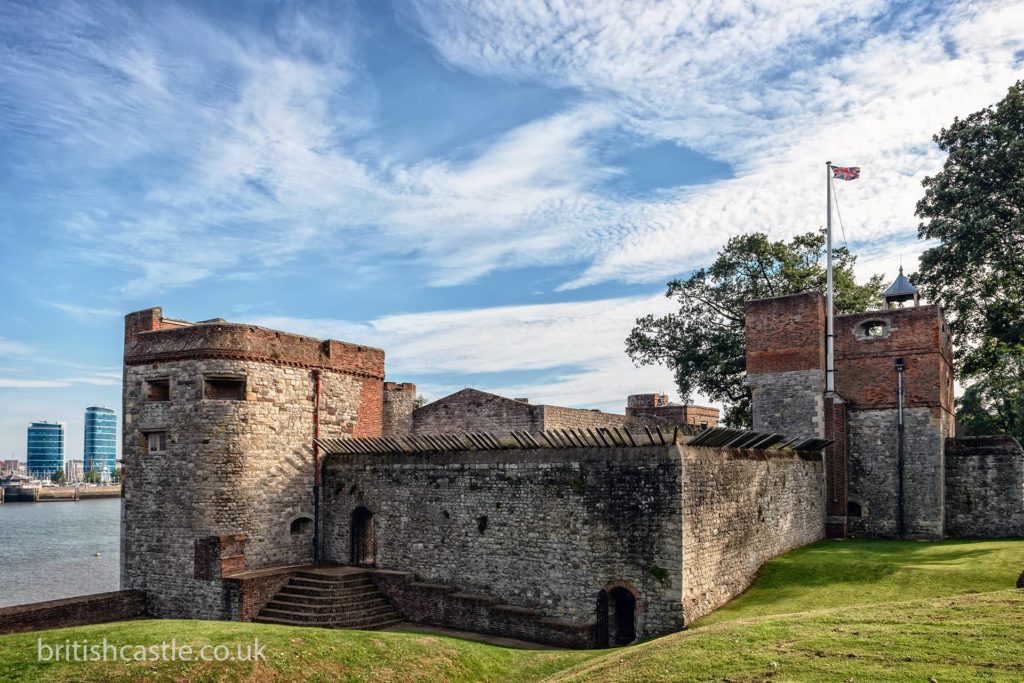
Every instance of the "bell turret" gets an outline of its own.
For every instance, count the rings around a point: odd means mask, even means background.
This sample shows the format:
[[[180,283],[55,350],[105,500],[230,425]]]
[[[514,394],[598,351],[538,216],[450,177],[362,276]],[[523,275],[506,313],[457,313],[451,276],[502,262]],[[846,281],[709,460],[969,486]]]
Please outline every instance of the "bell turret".
[[[898,304],[901,308],[903,302],[913,300],[915,307],[919,305],[920,297],[920,291],[909,280],[904,274],[902,266],[900,266],[899,275],[883,294],[886,308],[892,308],[894,304]]]

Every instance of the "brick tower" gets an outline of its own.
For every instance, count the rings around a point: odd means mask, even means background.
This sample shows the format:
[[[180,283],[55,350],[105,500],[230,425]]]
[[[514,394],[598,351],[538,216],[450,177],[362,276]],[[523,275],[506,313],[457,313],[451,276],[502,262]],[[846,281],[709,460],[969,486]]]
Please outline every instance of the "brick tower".
[[[829,535],[839,537],[848,535],[879,537],[940,538],[944,536],[944,440],[953,434],[953,377],[948,327],[938,306],[890,307],[894,303],[918,298],[910,283],[896,280],[884,310],[835,317],[836,393],[826,397],[824,381],[825,298],[815,292],[748,302],[745,313],[748,383],[751,387],[754,429],[796,436],[824,436],[834,441],[826,451],[826,496]]]

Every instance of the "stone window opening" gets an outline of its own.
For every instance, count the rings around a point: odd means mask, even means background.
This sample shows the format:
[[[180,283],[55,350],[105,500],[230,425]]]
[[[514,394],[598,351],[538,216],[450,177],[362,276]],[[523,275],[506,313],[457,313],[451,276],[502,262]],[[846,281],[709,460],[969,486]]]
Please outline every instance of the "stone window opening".
[[[361,566],[372,566],[375,562],[375,553],[373,519],[373,513],[365,507],[359,506],[352,512],[351,531],[351,564]]]
[[[145,400],[148,402],[165,402],[170,400],[170,379],[166,377],[161,378],[146,379],[146,393]]]
[[[301,516],[291,521],[289,527],[291,536],[307,535],[311,532],[313,521],[311,517],[307,516]]]
[[[234,400],[241,401],[245,400],[246,394],[246,378],[234,376],[205,376],[203,384],[203,396],[205,399],[218,400]]]
[[[862,517],[862,507],[860,503],[852,500],[847,502],[847,517],[854,517],[858,518]]]
[[[151,431],[144,434],[147,451],[150,454],[161,454],[167,451],[168,440],[166,431]]]

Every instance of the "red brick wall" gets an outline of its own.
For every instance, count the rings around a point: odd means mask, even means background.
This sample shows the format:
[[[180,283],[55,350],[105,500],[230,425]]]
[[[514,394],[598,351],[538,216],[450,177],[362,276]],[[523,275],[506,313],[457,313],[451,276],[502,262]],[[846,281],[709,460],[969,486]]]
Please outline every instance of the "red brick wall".
[[[839,400],[825,399],[825,437],[834,441],[825,450],[826,480],[826,513],[829,518],[826,524],[826,535],[831,538],[845,538],[848,495],[848,482],[847,423],[846,404]]]
[[[380,379],[363,379],[358,419],[352,433],[353,437],[378,437],[382,435],[383,423],[383,383]]]
[[[129,590],[96,594],[43,602],[0,608],[0,634],[4,634],[108,622],[135,618],[145,615],[145,595],[142,591]]]
[[[824,341],[825,317],[824,298],[818,293],[800,294],[748,302],[745,307],[745,333],[747,349],[747,372],[753,374],[824,368]]]
[[[914,308],[894,309],[840,316],[836,317],[836,387],[839,394],[855,409],[891,408],[897,406],[897,376],[894,363],[897,358],[904,358],[905,407],[940,407],[949,413],[953,406],[952,368],[948,336],[944,331],[945,323],[940,309],[934,305]],[[863,331],[864,323],[878,321],[887,324],[887,333],[880,337],[866,337]]]

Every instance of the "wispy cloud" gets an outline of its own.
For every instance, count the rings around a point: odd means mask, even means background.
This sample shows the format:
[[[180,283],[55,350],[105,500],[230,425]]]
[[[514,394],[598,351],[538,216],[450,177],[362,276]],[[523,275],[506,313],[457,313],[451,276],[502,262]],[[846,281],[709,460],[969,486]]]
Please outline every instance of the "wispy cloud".
[[[479,74],[576,88],[582,95],[568,109],[526,123],[481,145],[468,159],[436,158],[410,165],[361,155],[359,142],[373,125],[373,86],[361,64],[349,12],[300,6],[286,10],[270,36],[242,26],[227,31],[199,15],[169,5],[131,11],[118,4],[8,6],[6,38],[29,32],[37,49],[13,49],[0,67],[5,124],[66,151],[80,176],[63,203],[75,208],[60,219],[76,258],[124,272],[123,294],[138,295],[220,278],[252,278],[292,268],[300,256],[313,252],[352,271],[415,261],[436,285],[463,283],[495,270],[528,265],[576,264],[584,271],[563,286],[576,287],[607,281],[654,282],[704,262],[728,236],[758,228],[781,237],[822,223],[820,188],[825,156],[864,167],[864,178],[843,191],[848,238],[858,245],[899,233],[903,245],[914,242],[913,208],[922,177],[941,163],[928,137],[954,117],[993,101],[1017,75],[1023,39],[1013,29],[1024,16],[1017,2],[987,2],[926,8],[870,0],[842,4],[745,2],[687,7],[656,2],[596,2],[577,5],[452,1],[411,5],[408,13],[448,63]],[[597,161],[595,142],[613,129],[652,141],[668,139],[731,163],[738,177],[699,187],[683,187],[648,198],[611,197],[603,187],[619,171]],[[94,180],[142,162],[152,171],[127,187]],[[39,174],[47,154],[18,161]]]
[[[22,379],[0,378],[0,388],[31,389],[59,388],[68,386],[70,382],[55,380],[40,380]]]
[[[29,356],[36,351],[29,345],[21,342],[10,340],[0,337],[0,356]]]
[[[87,306],[78,304],[58,302],[47,302],[47,305],[66,313],[77,319],[82,320],[100,317],[98,318],[118,317],[124,313],[113,308]]]

